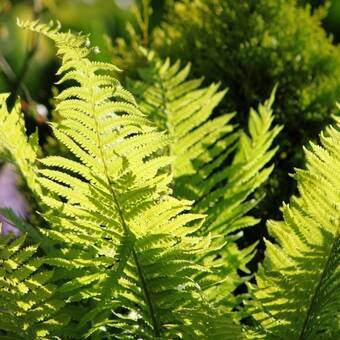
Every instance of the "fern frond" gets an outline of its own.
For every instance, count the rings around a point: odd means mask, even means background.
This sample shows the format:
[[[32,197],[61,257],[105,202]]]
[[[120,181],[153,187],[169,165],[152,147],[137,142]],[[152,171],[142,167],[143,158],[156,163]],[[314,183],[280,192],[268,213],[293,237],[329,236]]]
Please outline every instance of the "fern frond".
[[[227,181],[222,189],[209,183],[209,187],[213,188],[201,201],[198,205],[198,211],[209,211],[209,215],[205,223],[209,226],[209,231],[215,231],[221,233],[230,232],[257,224],[259,220],[246,214],[256,206],[261,198],[257,199],[253,198],[249,199],[252,194],[263,184],[267,181],[273,169],[273,165],[267,166],[277,151],[277,147],[271,148],[274,140],[281,130],[281,126],[273,125],[273,119],[274,119],[272,107],[275,95],[275,88],[269,99],[262,104],[259,104],[257,111],[251,108],[248,121],[248,132],[243,131],[239,131],[240,136],[237,144],[237,148],[230,166],[224,170]],[[210,200],[214,202],[212,209],[208,206],[211,205]],[[219,174],[213,176],[222,177]]]
[[[202,227],[197,231],[197,235],[212,235],[213,242],[212,251],[198,260],[215,267],[219,274],[206,277],[206,292],[212,301],[218,301],[224,298],[243,282],[237,273],[238,268],[248,272],[245,266],[250,260],[254,251],[254,246],[239,252],[235,242],[235,237],[226,237],[227,233],[256,224],[258,220],[246,214],[259,202],[254,199],[249,201],[249,196],[266,180],[272,171],[272,167],[265,167],[275,154],[276,149],[270,149],[273,141],[281,128],[277,126],[272,128],[273,117],[271,107],[274,95],[264,104],[259,106],[258,112],[251,110],[249,120],[249,135],[238,131],[229,123],[234,114],[225,114],[214,118],[214,111],[226,92],[219,91],[217,83],[205,88],[201,87],[202,79],[187,80],[190,69],[190,64],[181,70],[179,61],[172,65],[169,60],[162,62],[150,51],[146,54],[148,66],[139,70],[140,81],[129,81],[131,89],[135,94],[143,112],[152,118],[161,130],[166,130],[171,138],[170,146],[166,151],[172,158],[171,172],[175,179],[174,193],[180,197],[195,201],[194,211],[208,215]],[[216,249],[218,249],[220,259],[216,260]],[[232,297],[228,297],[230,306],[233,306]],[[233,163],[225,168],[227,162]]]
[[[167,152],[173,158],[172,167],[172,174],[175,179],[174,191],[178,196],[195,201],[195,208],[197,212],[209,214],[200,233],[217,232],[227,233],[254,224],[255,220],[244,216],[255,204],[246,201],[250,194],[267,179],[273,167],[265,167],[277,150],[270,147],[274,139],[281,129],[278,125],[272,128],[273,117],[271,108],[274,98],[274,90],[270,99],[258,107],[258,112],[251,110],[249,120],[249,136],[244,132],[235,131],[235,127],[229,123],[234,114],[226,114],[213,118],[214,110],[225,95],[225,91],[219,91],[217,83],[205,88],[201,87],[202,79],[187,80],[190,69],[190,64],[181,70],[179,61],[172,65],[168,59],[163,63],[150,51],[147,55],[148,67],[139,70],[141,81],[129,81],[129,86],[136,95],[143,112],[152,118],[162,131],[166,130],[172,141]],[[232,166],[220,169],[229,157],[234,154]]]
[[[77,328],[87,330],[86,335],[90,336],[94,334],[105,337],[105,331],[113,338],[205,338],[217,330],[215,326],[219,321],[219,332],[232,332],[236,338],[240,336],[239,328],[215,311],[206,300],[198,282],[191,278],[203,271],[211,270],[195,263],[196,254],[205,252],[210,243],[209,238],[192,236],[200,226],[203,215],[186,213],[190,208],[190,202],[171,198],[169,186],[171,178],[165,170],[172,161],[169,157],[160,156],[168,146],[169,138],[153,126],[139,109],[132,95],[121,86],[111,73],[116,71],[114,65],[92,61],[88,58],[92,50],[88,45],[86,37],[65,33],[60,33],[58,29],[35,22],[20,23],[25,28],[44,34],[55,42],[63,64],[58,73],[64,75],[61,82],[70,80],[78,84],[65,90],[58,96],[56,109],[61,117],[61,123],[51,125],[56,138],[70,150],[71,158],[56,156],[41,159],[38,180],[44,191],[41,198],[51,209],[44,217],[52,228],[41,231],[62,245],[59,252],[49,259],[50,264],[64,268],[63,284],[58,293],[68,295],[68,303],[82,300],[91,302],[91,310],[81,318]],[[65,268],[68,272],[65,278]]]
[[[340,266],[340,212],[340,179],[339,175],[340,161],[340,131],[336,128],[330,127],[321,137],[321,146],[311,144],[310,149],[305,151],[307,164],[306,170],[297,170],[295,177],[297,181],[300,196],[291,198],[291,203],[282,207],[284,221],[270,221],[268,225],[270,233],[278,243],[266,241],[267,248],[265,261],[256,277],[258,288],[253,287],[254,300],[250,309],[256,319],[265,338],[281,339],[337,339],[340,334]]]
[[[11,157],[10,161],[14,161],[25,178],[29,187],[36,195],[40,194],[41,190],[36,180],[36,174],[34,171],[35,167],[34,165],[36,161],[39,148],[38,143],[38,133],[36,132],[28,138],[26,134],[25,124],[22,115],[19,101],[17,101],[11,111],[9,113],[6,102],[10,94],[8,93],[4,93],[0,95],[0,124],[1,128],[0,143],[1,148],[10,153]]]
[[[63,299],[58,299],[55,295],[56,287],[51,283],[54,272],[42,269],[44,258],[37,256],[37,245],[24,245],[26,237],[24,233],[18,238],[13,240],[11,235],[3,236],[0,235],[0,338],[6,332],[7,337],[11,337],[17,339],[50,339],[55,330],[68,322],[67,316],[60,311],[64,305]]]

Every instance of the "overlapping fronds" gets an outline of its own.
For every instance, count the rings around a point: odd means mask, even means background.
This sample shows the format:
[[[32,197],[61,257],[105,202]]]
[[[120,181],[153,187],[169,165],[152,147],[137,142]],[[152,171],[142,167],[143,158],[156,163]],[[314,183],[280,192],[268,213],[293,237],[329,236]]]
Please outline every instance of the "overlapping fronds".
[[[40,230],[59,245],[49,257],[46,263],[61,269],[56,272],[56,278],[60,278],[58,294],[68,296],[67,303],[81,301],[91,307],[77,322],[74,328],[88,336],[95,334],[105,337],[131,339],[142,338],[218,338],[224,335],[239,337],[239,329],[225,317],[219,315],[207,301],[200,286],[200,282],[193,279],[200,273],[211,269],[195,263],[196,256],[207,251],[211,240],[207,237],[192,236],[202,225],[202,215],[188,212],[191,202],[171,197],[169,186],[172,178],[166,170],[171,164],[171,158],[164,155],[163,149],[169,147],[169,139],[165,133],[157,130],[139,109],[132,95],[122,87],[114,77],[117,68],[110,64],[92,61],[88,58],[92,50],[86,37],[60,32],[58,28],[33,22],[19,23],[24,28],[44,34],[55,42],[63,64],[57,74],[62,75],[60,82],[73,84],[58,95],[56,109],[61,117],[60,123],[52,125],[54,135],[70,151],[71,157],[53,156],[40,159],[37,180],[42,187],[41,200],[49,207],[43,215],[49,226]]]
[[[163,62],[155,57],[152,52],[147,54],[148,62],[148,67],[139,70],[141,80],[130,82],[130,87],[135,94],[143,112],[150,116],[161,130],[166,130],[172,141],[167,151],[169,155],[173,157],[172,168],[172,173],[175,179],[174,191],[177,195],[186,199],[195,200],[195,210],[201,213],[209,213],[204,225],[200,232],[205,233],[213,231],[227,233],[257,223],[254,219],[244,216],[257,202],[246,202],[249,195],[269,177],[272,167],[265,168],[277,149],[270,149],[272,143],[281,128],[277,126],[272,128],[273,117],[271,108],[274,97],[274,90],[270,99],[263,104],[259,106],[258,112],[251,110],[249,120],[249,134],[235,130],[234,126],[229,123],[234,114],[224,114],[214,118],[214,110],[225,95],[225,91],[219,91],[217,83],[205,88],[201,87],[202,79],[187,80],[190,69],[190,64],[181,70],[179,61],[172,65],[169,60]],[[232,166],[222,167],[234,152]]]
[[[6,339],[51,339],[51,335],[57,329],[68,322],[68,316],[60,312],[64,304],[63,300],[55,297],[56,287],[50,282],[54,273],[50,270],[42,270],[41,268],[44,262],[44,258],[37,256],[37,250],[38,246],[34,245],[25,246],[24,242],[27,235],[23,234],[18,238],[13,240],[13,235],[1,236],[0,232],[0,338],[7,335]]]
[[[321,146],[311,144],[310,148],[305,151],[307,163],[306,170],[297,170],[295,177],[297,181],[300,195],[292,198],[290,204],[282,206],[284,221],[270,221],[268,225],[270,233],[278,243],[266,241],[267,248],[265,261],[256,277],[258,288],[253,287],[254,300],[251,305],[250,311],[259,323],[258,331],[267,339],[337,339],[340,335],[340,234],[340,177],[339,173],[340,165],[340,133],[338,128],[330,127],[321,136]]]
[[[234,114],[225,114],[214,117],[216,107],[225,95],[225,91],[219,91],[217,83],[205,88],[201,87],[202,79],[187,80],[190,69],[190,64],[181,70],[179,61],[172,65],[169,60],[162,62],[151,52],[146,54],[148,66],[139,70],[140,81],[130,81],[130,86],[141,106],[142,111],[152,118],[161,130],[166,130],[171,138],[171,143],[165,153],[173,158],[170,171],[174,177],[174,193],[180,197],[195,200],[194,211],[208,215],[204,224],[196,233],[200,235],[213,235],[213,251],[200,258],[202,262],[211,264],[219,273],[219,279],[214,273],[213,280],[219,282],[219,287],[207,285],[209,298],[216,302],[223,299],[239,285],[242,281],[237,273],[238,268],[247,271],[245,265],[251,259],[254,247],[239,251],[234,241],[237,237],[226,237],[227,234],[241,228],[256,224],[258,220],[246,214],[259,202],[255,199],[249,200],[249,196],[267,179],[273,167],[266,167],[277,149],[270,149],[274,138],[280,132],[280,127],[271,128],[273,119],[271,107],[274,95],[263,105],[259,106],[258,112],[251,110],[249,120],[249,134],[238,131],[229,123]],[[229,298],[229,306],[233,305],[231,296]],[[219,258],[215,259],[218,247]]]

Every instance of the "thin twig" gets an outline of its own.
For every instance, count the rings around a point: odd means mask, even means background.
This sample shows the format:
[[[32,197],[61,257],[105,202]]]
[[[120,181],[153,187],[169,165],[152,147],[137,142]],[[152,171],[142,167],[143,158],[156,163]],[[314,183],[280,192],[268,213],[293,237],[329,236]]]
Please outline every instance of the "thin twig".
[[[1,52],[0,53],[0,69],[3,73],[5,77],[8,84],[9,88],[13,87],[16,82],[16,77],[15,73]],[[33,100],[31,95],[27,87],[22,80],[19,84],[18,90],[21,95],[25,98],[27,102],[32,102]]]
[[[27,73],[29,69],[30,64],[33,59],[36,52],[38,48],[38,39],[36,36],[32,36],[32,41],[31,46],[28,50],[25,57],[21,68],[15,82],[14,83],[11,90],[11,96],[12,98],[16,98],[18,90],[19,90]],[[34,20],[38,19],[43,10],[43,5],[41,0],[34,0],[33,3],[33,14]],[[28,102],[32,102],[32,97],[30,101],[29,99]]]

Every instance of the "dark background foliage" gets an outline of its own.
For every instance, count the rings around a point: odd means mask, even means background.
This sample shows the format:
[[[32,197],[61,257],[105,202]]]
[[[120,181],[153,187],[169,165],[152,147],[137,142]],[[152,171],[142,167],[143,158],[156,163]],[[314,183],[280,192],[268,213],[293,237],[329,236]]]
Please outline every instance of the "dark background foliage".
[[[247,245],[264,236],[269,237],[264,224],[267,219],[277,219],[280,215],[279,208],[283,201],[287,202],[292,194],[296,192],[296,184],[289,175],[295,167],[303,167],[304,157],[302,146],[307,145],[309,140],[316,141],[319,131],[332,121],[331,117],[336,111],[335,103],[340,97],[340,47],[336,44],[339,38],[339,33],[336,24],[340,22],[334,19],[338,3],[312,2],[292,0],[225,1],[211,0],[196,0],[192,1],[169,2],[163,24],[153,32],[152,45],[161,55],[192,62],[192,75],[196,77],[204,76],[206,83],[219,82],[229,90],[222,105],[222,111],[237,111],[237,120],[241,127],[246,127],[248,109],[267,99],[276,83],[278,87],[274,107],[277,123],[283,125],[284,129],[276,141],[280,148],[275,160],[275,170],[262,192],[267,195],[254,213],[264,221],[247,231],[241,246]],[[259,253],[253,264],[263,257],[264,244],[259,249]]]
[[[204,76],[207,83],[221,82],[223,87],[229,88],[229,92],[225,98],[223,110],[236,111],[239,124],[245,128],[249,108],[268,98],[273,87],[278,84],[275,106],[276,122],[285,126],[277,142],[281,147],[276,159],[276,170],[267,188],[267,198],[260,208],[262,217],[276,217],[281,202],[287,200],[294,190],[294,185],[288,176],[294,167],[303,167],[303,156],[302,147],[310,140],[315,140],[320,130],[330,122],[331,114],[335,112],[335,102],[340,96],[340,49],[332,43],[332,37],[326,34],[322,26],[322,21],[327,12],[324,6],[313,8],[308,5],[304,6],[295,0],[281,1],[276,0],[242,1],[197,0],[180,2],[170,6],[161,28],[154,31],[153,44],[160,54],[192,62],[192,72],[195,77]]]

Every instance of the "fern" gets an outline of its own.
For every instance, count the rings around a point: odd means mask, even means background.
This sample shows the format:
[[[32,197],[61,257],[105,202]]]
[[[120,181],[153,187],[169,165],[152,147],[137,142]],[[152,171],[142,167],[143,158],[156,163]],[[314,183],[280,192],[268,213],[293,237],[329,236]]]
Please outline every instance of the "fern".
[[[322,146],[311,144],[310,150],[305,150],[307,165],[307,170],[297,170],[295,177],[297,179],[300,196],[292,199],[289,205],[284,205],[282,209],[284,221],[270,221],[268,225],[270,233],[277,240],[278,244],[266,240],[267,249],[265,262],[256,277],[258,288],[253,287],[254,299],[250,309],[259,324],[259,331],[265,338],[282,339],[334,339],[339,338],[340,332],[340,272],[339,268],[340,254],[340,216],[339,211],[340,197],[339,193],[340,181],[339,173],[340,163],[340,133],[338,129],[331,127],[321,137]]]
[[[202,79],[187,80],[190,69],[190,64],[181,70],[179,61],[172,65],[169,60],[162,62],[151,52],[145,54],[149,65],[139,70],[140,80],[128,82],[130,87],[137,97],[142,109],[158,126],[160,130],[166,130],[172,141],[166,153],[173,158],[171,169],[174,179],[174,193],[179,197],[195,201],[194,210],[207,215],[204,225],[197,231],[197,235],[213,235],[213,250],[199,260],[205,263],[210,263],[219,270],[219,282],[224,284],[208,288],[210,299],[214,301],[225,300],[226,295],[234,290],[242,282],[236,272],[239,268],[247,272],[246,264],[252,257],[254,246],[240,252],[233,241],[238,237],[225,237],[228,233],[256,224],[258,220],[246,214],[258,203],[258,199],[248,200],[249,196],[267,179],[274,167],[265,167],[276,152],[276,148],[270,151],[271,144],[281,128],[277,126],[271,129],[273,117],[271,107],[274,95],[263,105],[259,105],[259,113],[251,109],[249,120],[249,136],[244,132],[235,130],[234,126],[230,124],[233,114],[224,114],[214,118],[214,111],[224,96],[226,91],[219,91],[217,83],[205,88],[201,87]],[[219,252],[219,259],[216,261],[216,250],[222,242],[227,242]],[[229,167],[223,166],[233,158]]]
[[[0,236],[0,337],[6,339],[52,339],[56,338],[127,339],[238,339],[246,338],[287,339],[336,339],[340,336],[339,293],[340,227],[339,202],[340,133],[338,127],[328,129],[321,137],[322,146],[312,145],[306,152],[307,169],[295,172],[300,194],[282,208],[284,220],[268,222],[270,234],[277,242],[266,240],[267,251],[265,260],[256,276],[256,285],[248,283],[251,298],[240,315],[240,301],[244,296],[233,297],[231,293],[242,281],[236,273],[252,258],[255,245],[240,251],[235,242],[240,236],[234,232],[259,222],[248,213],[262,197],[254,192],[266,181],[272,170],[269,164],[276,151],[272,144],[281,127],[273,126],[272,106],[274,95],[249,116],[248,132],[238,130],[231,124],[232,114],[215,115],[214,110],[225,94],[216,84],[203,88],[200,80],[187,80],[190,66],[181,69],[179,63],[162,62],[149,53],[147,67],[140,70],[140,80],[129,85],[136,94],[140,107],[131,93],[123,88],[114,75],[119,71],[114,65],[90,60],[94,50],[85,36],[59,32],[59,27],[24,21],[20,26],[46,36],[54,41],[62,61],[58,74],[64,89],[55,99],[59,121],[50,125],[61,149],[66,148],[69,152],[43,157],[38,145],[37,133],[27,137],[19,102],[9,112],[6,102],[9,94],[0,94],[0,146],[18,167],[37,202],[37,214],[42,220],[36,229],[7,209],[1,209],[0,213],[22,230],[21,237]],[[256,327],[247,326],[247,333],[242,331],[239,320],[242,315],[253,316]]]
[[[27,138],[25,126],[20,109],[20,102],[18,101],[14,106],[10,112],[8,112],[6,102],[9,96],[8,92],[0,95],[0,120],[1,128],[3,132],[0,136],[0,143],[3,149],[6,151],[10,150],[11,155],[25,178],[31,190],[39,196],[40,189],[35,180],[36,176],[34,171],[34,167],[39,149],[38,142],[38,136],[37,132],[31,135],[29,139]]]
[[[70,325],[63,330],[65,336],[78,334],[104,337],[106,333],[115,338],[217,338],[225,336],[236,338],[240,337],[240,329],[230,321],[229,317],[220,315],[213,305],[209,304],[200,286],[199,274],[212,269],[194,262],[200,253],[205,254],[210,244],[209,237],[192,236],[201,227],[203,215],[189,212],[191,203],[171,196],[169,185],[171,178],[165,169],[171,164],[171,158],[163,155],[163,149],[169,147],[169,139],[163,132],[159,132],[140,111],[132,95],[121,86],[111,73],[118,70],[111,64],[90,61],[89,56],[93,49],[89,47],[87,38],[69,33],[60,33],[58,29],[35,22],[19,23],[24,28],[44,34],[55,42],[63,63],[58,73],[63,75],[59,83],[70,82],[77,85],[67,88],[58,95],[56,109],[62,119],[59,124],[52,124],[54,135],[70,151],[71,157],[53,156],[38,159],[39,166],[32,164],[35,180],[41,188],[40,197],[47,226],[38,229],[43,235],[54,242],[55,248],[48,255],[46,263],[56,268],[54,280],[58,283],[58,294],[66,300],[69,308],[79,306],[78,301],[82,301],[88,312],[84,313],[84,308],[78,308],[82,315],[73,315]],[[11,145],[6,145],[19,165],[23,156],[15,154]]]
[[[50,282],[54,273],[50,270],[42,270],[41,268],[44,262],[44,258],[37,256],[37,245],[23,246],[27,235],[23,234],[19,238],[12,240],[11,235],[5,236],[0,236],[0,336],[3,337],[1,331],[6,331],[6,334],[13,339],[48,339],[49,334],[68,322],[68,316],[63,313],[59,313],[64,304],[62,300],[55,297],[56,287]]]
[[[270,150],[272,142],[281,129],[278,125],[271,129],[273,119],[271,107],[274,99],[274,92],[269,100],[263,105],[259,105],[259,113],[251,109],[249,120],[250,137],[244,132],[235,130],[234,126],[229,123],[234,114],[225,114],[212,118],[215,109],[224,96],[226,91],[218,91],[218,85],[214,84],[206,88],[200,87],[203,79],[186,80],[190,70],[190,64],[180,70],[180,63],[170,64],[169,60],[163,63],[155,57],[153,53],[148,53],[149,67],[139,70],[141,81],[129,82],[129,86],[136,95],[143,112],[150,116],[160,129],[167,131],[172,140],[168,152],[173,158],[172,167],[172,173],[175,179],[174,192],[180,197],[187,199],[195,200],[196,210],[209,215],[201,232],[215,231],[230,232],[258,222],[248,217],[243,217],[256,203],[250,206],[246,200],[252,192],[266,180],[273,167],[264,168],[276,152],[276,148]],[[233,166],[221,169],[221,167],[234,151]]]

